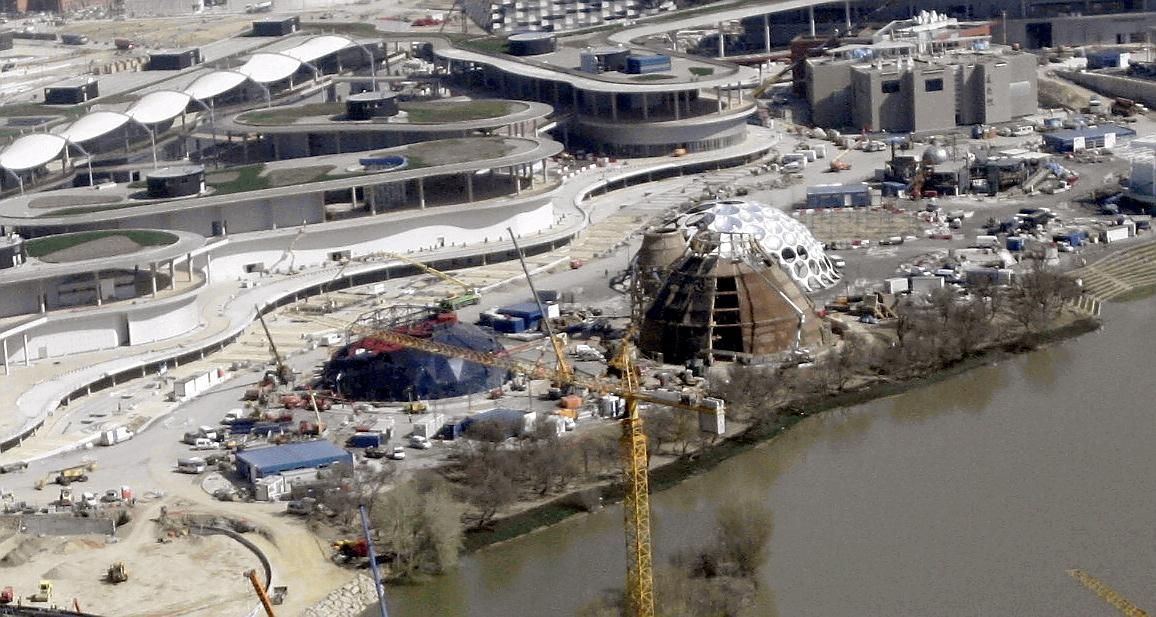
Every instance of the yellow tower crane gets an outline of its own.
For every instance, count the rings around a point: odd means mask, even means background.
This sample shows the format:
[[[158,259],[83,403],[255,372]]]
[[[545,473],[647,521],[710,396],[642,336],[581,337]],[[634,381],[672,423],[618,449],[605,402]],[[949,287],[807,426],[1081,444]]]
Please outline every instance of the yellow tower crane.
[[[710,416],[712,421],[701,424],[707,432],[718,433],[724,432],[723,408],[663,398],[640,390],[638,372],[633,361],[633,350],[626,337],[618,354],[610,362],[620,375],[620,382],[614,383],[570,373],[564,376],[557,370],[507,357],[458,347],[389,330],[380,330],[366,335],[379,340],[443,356],[459,358],[485,365],[523,372],[533,378],[546,378],[595,391],[621,396],[626,402],[626,413],[623,419],[621,441],[626,483],[624,510],[626,527],[628,616],[633,617],[653,617],[655,613],[650,518],[647,442],[638,408],[639,401],[669,406]]]
[[[481,295],[479,291],[458,278],[434,268],[420,261],[398,253],[384,252],[386,256],[414,266],[424,272],[461,288],[460,292],[438,302],[439,307],[445,310],[457,310],[464,307],[480,303]]]
[[[1122,614],[1128,617],[1149,617],[1148,613],[1135,605],[1098,578],[1077,569],[1072,569],[1067,573],[1103,600],[1114,607]]]

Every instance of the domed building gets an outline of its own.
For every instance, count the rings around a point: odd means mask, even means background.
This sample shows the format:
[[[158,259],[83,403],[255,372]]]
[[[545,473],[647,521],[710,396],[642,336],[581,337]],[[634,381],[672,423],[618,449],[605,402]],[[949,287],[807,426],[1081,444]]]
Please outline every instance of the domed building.
[[[485,392],[501,386],[506,380],[508,371],[457,358],[446,357],[381,341],[369,336],[338,349],[325,365],[322,377],[324,384],[346,398],[364,401],[398,401],[440,399]],[[492,336],[476,326],[458,322],[455,313],[444,313],[430,319],[395,327],[408,335],[479,352],[496,353],[503,351],[502,345]]]
[[[838,274],[821,247],[804,226],[778,210],[753,202],[732,200],[706,203],[679,217],[675,223],[650,231],[636,262],[642,288],[654,288],[643,314],[639,342],[640,350],[674,364],[696,359],[726,359],[759,362],[777,354],[822,342],[822,326],[805,291],[825,288],[838,280]],[[661,264],[677,247],[672,230],[680,231],[682,251],[670,264]]]

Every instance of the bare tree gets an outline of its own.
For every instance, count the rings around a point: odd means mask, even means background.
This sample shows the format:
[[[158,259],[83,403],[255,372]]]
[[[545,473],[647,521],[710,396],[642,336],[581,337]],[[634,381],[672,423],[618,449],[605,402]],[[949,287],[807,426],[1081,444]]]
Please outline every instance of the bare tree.
[[[1019,277],[1018,283],[1011,288],[1009,295],[1009,308],[1013,317],[1027,334],[1036,334],[1056,318],[1064,302],[1078,295],[1078,289],[1070,278],[1059,273],[1046,266],[1041,258],[1031,259],[1029,270]]]

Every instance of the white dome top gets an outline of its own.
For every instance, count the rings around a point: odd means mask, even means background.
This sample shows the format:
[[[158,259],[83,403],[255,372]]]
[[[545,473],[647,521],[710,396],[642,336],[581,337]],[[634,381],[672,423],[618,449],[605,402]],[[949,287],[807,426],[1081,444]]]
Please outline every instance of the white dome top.
[[[727,257],[746,252],[726,234],[741,234],[755,240],[766,253],[776,259],[783,270],[807,292],[830,287],[839,279],[839,274],[825,254],[822,243],[816,240],[805,226],[782,211],[758,202],[739,200],[724,200],[700,204],[679,218],[678,225],[689,237],[701,231],[723,232],[717,252],[720,256]]]

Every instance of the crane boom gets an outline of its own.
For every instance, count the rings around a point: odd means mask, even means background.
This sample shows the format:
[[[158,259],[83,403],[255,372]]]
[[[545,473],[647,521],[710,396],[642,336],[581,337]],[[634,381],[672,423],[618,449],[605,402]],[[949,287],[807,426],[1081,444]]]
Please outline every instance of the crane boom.
[[[542,323],[550,340],[556,357],[557,367],[561,380],[568,384],[572,376],[573,370],[567,361],[561,341],[555,334],[551,323],[542,304],[541,298],[538,294],[527,266],[521,249],[512,228],[507,228],[519,259],[521,266],[542,318]]]
[[[276,617],[272,603],[264,587],[260,581],[255,570],[249,570],[244,574],[250,581],[263,607],[267,617]]]
[[[442,356],[460,358],[480,364],[524,373],[532,378],[562,381],[564,376],[557,370],[538,364],[530,363],[507,356],[501,356],[446,344],[436,341],[416,337],[390,330],[379,330],[366,335],[382,341]],[[709,415],[717,415],[719,410],[713,407],[659,397],[640,391],[623,382],[616,383],[604,381],[575,374],[566,378],[570,384],[599,392],[618,395],[628,400],[632,398],[638,401],[668,406]]]
[[[256,307],[258,319],[266,336],[276,363],[278,377],[284,386],[290,382],[290,378],[289,368],[285,363],[276,345],[261,311],[259,307]]]
[[[1135,605],[1102,581],[1097,578],[1078,569],[1072,569],[1067,573],[1103,600],[1114,607],[1122,614],[1128,617],[1149,617],[1148,613]]]

